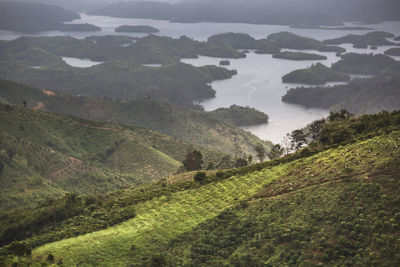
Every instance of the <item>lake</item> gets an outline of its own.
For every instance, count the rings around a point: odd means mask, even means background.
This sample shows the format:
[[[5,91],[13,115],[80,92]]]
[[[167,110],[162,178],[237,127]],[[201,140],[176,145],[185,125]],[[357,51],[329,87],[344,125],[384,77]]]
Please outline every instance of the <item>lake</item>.
[[[200,102],[206,110],[212,110],[222,107],[227,107],[233,104],[254,107],[270,115],[270,123],[262,125],[244,128],[263,139],[270,140],[276,143],[280,142],[286,133],[305,126],[314,120],[328,115],[328,110],[318,109],[307,109],[297,105],[282,103],[281,98],[289,89],[298,85],[292,84],[283,84],[281,80],[282,76],[296,69],[305,68],[314,63],[320,62],[328,66],[340,59],[334,53],[310,52],[328,56],[328,60],[312,61],[292,61],[272,58],[272,55],[259,55],[252,52],[248,54],[247,58],[230,60],[231,65],[226,68],[238,70],[238,74],[231,79],[213,82],[212,86],[217,92],[215,98]],[[158,35],[176,38],[185,35],[197,40],[205,40],[212,35],[227,32],[237,32],[246,33],[258,39],[266,37],[270,34],[282,31],[288,31],[300,35],[320,40],[336,38],[349,34],[364,34],[370,30],[335,30],[313,29],[295,29],[288,26],[221,23],[200,23],[188,24],[146,19],[137,19],[115,18],[100,16],[92,16],[81,13],[81,19],[72,22],[75,23],[89,23],[103,28],[98,32],[65,32],[51,31],[27,35],[31,36],[57,36],[66,35],[78,38],[83,38],[93,35],[123,35],[114,31],[119,25],[149,25],[159,29]],[[400,22],[387,21],[379,24],[365,25],[376,30],[389,31],[400,37]],[[198,59],[183,59],[182,62],[196,66],[213,65],[219,65],[220,58],[199,57]],[[67,63],[76,67],[91,67],[102,62],[95,62],[85,59],[64,59]],[[391,47],[380,47],[376,50],[366,49],[356,49],[347,44],[342,46],[349,52],[364,53],[382,53]],[[20,37],[20,33],[0,30],[0,40],[10,40]],[[137,33],[122,33],[125,35],[135,37],[143,37],[147,34]],[[353,23],[346,23],[350,27]]]

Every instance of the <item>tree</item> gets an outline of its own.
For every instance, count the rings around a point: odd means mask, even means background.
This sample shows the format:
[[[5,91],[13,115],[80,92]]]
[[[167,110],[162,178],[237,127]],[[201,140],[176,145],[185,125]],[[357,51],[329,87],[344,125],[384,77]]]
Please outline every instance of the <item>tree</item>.
[[[253,156],[251,155],[249,155],[247,160],[249,165],[251,164],[253,160]]]
[[[291,148],[297,151],[301,148],[302,148],[305,143],[306,145],[307,139],[306,141],[306,136],[302,130],[294,130],[291,134]]]
[[[291,134],[289,133],[287,133],[284,137],[282,141],[282,147],[284,151],[284,152],[287,156],[291,151],[291,140],[292,142]]]
[[[184,164],[184,168],[188,171],[198,170],[202,169],[203,159],[201,152],[195,150],[187,154],[187,155],[183,163]]]
[[[323,119],[319,120],[317,120],[311,123],[310,128],[309,126],[310,136],[313,140],[318,140],[320,136],[322,129],[325,124],[325,120]]]
[[[328,118],[330,122],[334,121],[338,121],[347,119],[353,116],[350,112],[345,109],[342,109],[338,112],[330,112],[330,114]]]
[[[194,181],[195,181],[199,183],[203,183],[206,178],[207,178],[207,174],[204,172],[200,172],[202,171],[198,172],[197,172],[194,177]]]
[[[12,242],[8,247],[8,253],[14,255],[19,256],[17,257],[30,256],[31,254],[31,248],[27,243],[23,242]]]
[[[246,159],[244,158],[237,158],[235,163],[235,167],[238,168],[244,167],[248,165],[248,163]]]
[[[28,107],[27,106],[27,101],[25,99],[23,102],[24,108]]]
[[[265,148],[261,145],[263,144],[259,144],[257,145],[256,145],[255,149],[258,159],[259,157],[260,162],[264,162],[263,161],[266,155],[266,153]]]
[[[0,163],[0,176],[4,170],[5,166],[3,162],[1,160]]]
[[[271,159],[275,159],[278,158],[282,156],[284,152],[284,148],[279,144],[275,144],[271,149],[270,154],[269,152],[269,156]]]

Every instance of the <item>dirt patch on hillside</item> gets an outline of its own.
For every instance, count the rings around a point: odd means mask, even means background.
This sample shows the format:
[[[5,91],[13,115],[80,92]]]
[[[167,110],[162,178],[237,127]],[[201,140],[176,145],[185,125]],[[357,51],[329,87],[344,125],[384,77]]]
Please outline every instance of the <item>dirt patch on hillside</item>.
[[[52,91],[46,90],[42,90],[43,93],[49,96],[53,96],[56,94]]]

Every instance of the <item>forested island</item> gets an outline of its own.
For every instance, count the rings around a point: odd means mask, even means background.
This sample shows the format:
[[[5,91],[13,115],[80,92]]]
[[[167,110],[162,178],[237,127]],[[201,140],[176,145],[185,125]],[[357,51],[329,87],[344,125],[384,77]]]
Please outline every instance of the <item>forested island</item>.
[[[338,85],[331,87],[314,87],[310,88],[302,87],[290,89],[282,99],[285,102],[297,104],[307,107],[321,108],[325,108],[333,110],[338,110],[343,108],[355,114],[376,113],[382,110],[392,111],[400,109],[400,80],[398,77],[387,78],[382,76],[365,79],[355,79],[345,85]]]
[[[329,82],[342,82],[349,81],[350,77],[345,74],[332,69],[320,63],[318,63],[306,69],[296,70],[287,74],[282,77],[282,81],[286,83],[294,83],[315,84],[323,84]]]
[[[268,119],[269,119],[268,115],[253,108],[247,107],[243,107],[236,105],[232,105],[228,108],[220,108],[210,112],[209,113],[211,116],[225,122],[238,126],[248,126],[261,124],[268,123]]]
[[[354,48],[368,48],[368,46],[383,46],[396,45],[396,44],[387,40],[387,38],[392,38],[395,36],[391,33],[380,31],[372,31],[374,32],[370,32],[363,35],[356,35],[352,34],[339,38],[327,40],[324,41],[325,44],[333,45],[337,45],[347,43],[352,43]]]
[[[122,32],[139,33],[157,33],[160,31],[156,28],[148,25],[121,25],[115,29],[115,32]]]
[[[391,48],[385,51],[385,55],[396,56],[400,56],[400,48]]]
[[[300,52],[284,51],[286,52],[281,52],[273,55],[274,59],[275,58],[290,60],[300,61],[317,60],[326,60],[327,58],[328,57],[316,54]]]

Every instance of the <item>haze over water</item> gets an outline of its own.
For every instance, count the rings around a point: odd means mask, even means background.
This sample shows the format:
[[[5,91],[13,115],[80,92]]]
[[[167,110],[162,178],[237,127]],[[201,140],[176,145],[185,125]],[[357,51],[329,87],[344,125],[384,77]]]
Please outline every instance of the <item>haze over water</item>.
[[[283,84],[281,80],[282,76],[296,69],[305,68],[319,62],[328,66],[340,59],[333,53],[323,53],[315,51],[310,52],[327,56],[328,60],[314,61],[294,61],[272,58],[272,55],[258,55],[252,52],[247,54],[247,58],[230,60],[231,65],[226,68],[238,70],[238,74],[231,79],[213,82],[212,87],[217,91],[216,98],[207,100],[201,103],[206,110],[213,110],[222,107],[228,107],[233,104],[254,107],[269,115],[271,121],[267,124],[245,128],[254,134],[263,139],[279,143],[286,133],[305,126],[314,120],[328,116],[328,110],[318,109],[306,109],[297,105],[287,104],[281,101],[281,97],[285,94],[288,89],[297,86],[292,84]],[[161,36],[168,36],[176,38],[185,35],[198,40],[205,40],[212,35],[227,32],[235,32],[246,33],[258,39],[265,38],[270,34],[282,31],[288,31],[299,35],[321,40],[335,38],[350,34],[364,34],[369,30],[351,30],[294,29],[287,26],[241,24],[221,23],[203,23],[187,24],[145,19],[136,19],[114,18],[102,16],[92,16],[81,14],[82,18],[72,23],[89,23],[103,28],[98,32],[61,32],[53,31],[36,34],[28,36],[54,36],[67,35],[77,38],[83,38],[93,35],[125,35],[137,37],[143,37],[147,34],[123,33],[115,33],[114,29],[121,25],[148,25],[158,28]],[[398,36],[400,35],[400,22],[385,22],[379,24],[366,26],[372,28],[391,32]],[[181,61],[196,66],[211,65],[219,65],[220,58],[199,57],[198,59],[185,59]],[[350,45],[343,45],[347,52],[368,53],[382,53],[391,47],[380,47],[376,50],[364,49],[355,49]],[[23,34],[0,30],[0,40],[11,40],[19,37]],[[72,59],[85,67],[91,66],[92,62],[86,60]]]

